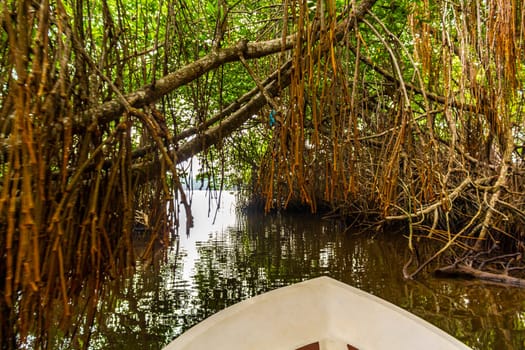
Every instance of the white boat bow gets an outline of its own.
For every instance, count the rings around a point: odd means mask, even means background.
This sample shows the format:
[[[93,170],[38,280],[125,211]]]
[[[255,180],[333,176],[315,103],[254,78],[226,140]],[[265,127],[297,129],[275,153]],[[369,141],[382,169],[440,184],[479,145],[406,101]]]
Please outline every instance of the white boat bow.
[[[246,300],[227,308],[208,318],[181,335],[165,347],[164,350],[259,350],[329,350],[422,349],[426,350],[449,349],[470,349],[466,345],[445,332],[420,318],[392,304],[370,294],[328,277],[320,277],[278,289]]]

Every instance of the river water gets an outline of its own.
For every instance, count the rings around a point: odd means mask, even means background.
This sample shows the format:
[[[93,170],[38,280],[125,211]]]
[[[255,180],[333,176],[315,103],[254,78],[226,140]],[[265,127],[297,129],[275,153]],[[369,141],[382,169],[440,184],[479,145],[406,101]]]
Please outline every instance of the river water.
[[[109,290],[100,303],[100,316],[92,331],[90,349],[160,349],[172,339],[198,322],[234,303],[279,287],[321,275],[327,275],[387,300],[431,322],[476,349],[525,349],[525,290],[472,281],[420,277],[417,281],[405,281],[401,273],[406,257],[406,241],[397,237],[367,233],[345,233],[338,223],[310,215],[288,214],[265,215],[236,209],[236,198],[232,193],[222,192],[220,207],[217,211],[218,195],[195,191],[192,196],[195,225],[189,236],[184,235],[166,251],[160,252],[156,263],[147,265],[138,262],[137,272],[117,289]]]

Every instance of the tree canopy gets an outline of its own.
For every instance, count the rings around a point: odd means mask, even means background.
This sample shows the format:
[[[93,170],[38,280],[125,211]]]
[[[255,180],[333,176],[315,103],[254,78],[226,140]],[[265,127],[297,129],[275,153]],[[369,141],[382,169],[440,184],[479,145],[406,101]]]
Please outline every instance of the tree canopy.
[[[521,256],[524,246],[524,151],[525,7],[520,0],[458,1],[311,0],[260,1],[106,0],[42,1],[2,0],[0,22],[0,325],[2,348],[17,348],[31,335],[36,344],[48,344],[48,327],[58,318],[66,325],[74,307],[96,308],[96,291],[78,307],[73,302],[85,289],[99,291],[105,278],[115,278],[134,263],[132,241],[138,222],[151,234],[150,245],[175,238],[180,207],[189,212],[184,186],[194,170],[188,165],[197,154],[205,166],[200,175],[218,174],[216,189],[227,179],[237,185],[250,183],[263,198],[266,210],[302,202],[314,211],[323,207],[356,223],[377,227],[394,221],[408,223],[409,250],[416,256],[418,239],[426,237],[443,243],[434,255],[414,268],[407,262],[405,277],[411,277],[445,251],[452,251],[470,265],[484,264],[480,252],[504,251],[507,272]],[[72,338],[81,336],[69,329]]]

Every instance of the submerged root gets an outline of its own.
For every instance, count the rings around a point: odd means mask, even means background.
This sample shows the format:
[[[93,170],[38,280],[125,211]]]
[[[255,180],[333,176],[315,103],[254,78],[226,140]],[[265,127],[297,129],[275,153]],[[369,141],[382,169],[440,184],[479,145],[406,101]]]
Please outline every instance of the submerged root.
[[[472,251],[468,253],[463,257],[458,259],[449,265],[441,267],[435,270],[435,275],[442,277],[452,277],[471,278],[508,285],[520,287],[525,287],[525,276],[524,272],[525,268],[521,253],[505,254],[493,254],[492,249],[488,251],[475,253]]]
[[[453,277],[473,278],[497,283],[525,288],[525,279],[511,276],[504,273],[498,273],[479,270],[470,266],[463,264],[456,265],[451,265],[439,268],[435,272],[436,276]]]

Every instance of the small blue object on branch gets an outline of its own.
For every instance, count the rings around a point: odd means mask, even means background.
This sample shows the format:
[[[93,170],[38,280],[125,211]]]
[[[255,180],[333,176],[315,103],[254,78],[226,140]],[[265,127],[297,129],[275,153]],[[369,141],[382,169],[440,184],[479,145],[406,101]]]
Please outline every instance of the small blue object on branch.
[[[273,127],[275,125],[276,121],[275,117],[276,113],[274,109],[272,109],[269,115],[269,123],[270,127]]]

